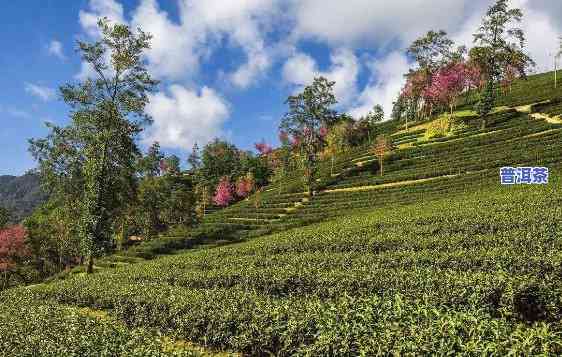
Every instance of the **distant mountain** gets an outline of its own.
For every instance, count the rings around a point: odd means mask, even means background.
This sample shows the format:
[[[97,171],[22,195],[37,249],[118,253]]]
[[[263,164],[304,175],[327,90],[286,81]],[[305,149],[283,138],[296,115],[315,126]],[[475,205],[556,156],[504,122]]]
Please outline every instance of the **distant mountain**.
[[[41,190],[39,177],[35,174],[29,173],[22,176],[12,176],[8,175],[0,176],[0,205],[9,209],[13,216],[12,220],[15,224],[30,215],[35,207],[45,201],[46,196]]]

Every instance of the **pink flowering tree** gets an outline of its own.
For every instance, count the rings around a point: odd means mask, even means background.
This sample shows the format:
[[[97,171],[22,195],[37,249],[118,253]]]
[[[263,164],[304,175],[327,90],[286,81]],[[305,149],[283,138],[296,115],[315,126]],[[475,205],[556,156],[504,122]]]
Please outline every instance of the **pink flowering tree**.
[[[255,146],[256,150],[258,151],[261,156],[268,156],[273,152],[273,148],[263,140],[261,141],[263,142],[256,143]]]
[[[226,207],[234,200],[233,193],[233,188],[229,178],[225,176],[222,178],[217,186],[215,193],[213,197],[213,202],[218,206]]]
[[[442,68],[434,75],[430,86],[424,91],[424,95],[433,103],[448,106],[452,115],[457,99],[466,87],[466,72],[464,63],[459,63]]]
[[[10,276],[15,270],[17,263],[30,255],[30,251],[25,243],[26,231],[24,227],[17,225],[0,230],[0,273],[2,273],[3,280],[2,289],[7,287]]]

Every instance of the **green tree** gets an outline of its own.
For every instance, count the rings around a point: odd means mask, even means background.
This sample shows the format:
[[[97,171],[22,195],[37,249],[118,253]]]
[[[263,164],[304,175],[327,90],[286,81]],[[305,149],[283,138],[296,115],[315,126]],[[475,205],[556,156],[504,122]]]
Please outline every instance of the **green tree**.
[[[423,36],[414,41],[407,50],[407,54],[414,59],[422,70],[429,74],[433,73],[440,68],[452,62],[461,60],[466,51],[466,47],[460,46],[454,49],[454,41],[448,38],[447,34],[444,30],[436,31],[430,30]]]
[[[323,147],[324,141],[322,129],[328,128],[331,124],[337,120],[336,112],[330,108],[337,103],[333,90],[335,83],[322,77],[314,78],[314,80],[312,84],[304,88],[302,93],[289,97],[285,103],[289,105],[289,110],[282,119],[280,129],[299,138],[299,144],[302,154],[302,161],[305,173],[306,186],[310,197],[313,195],[317,169],[317,154]]]
[[[509,0],[497,0],[487,11],[478,30],[474,35],[474,42],[480,48],[473,50],[474,55],[478,54],[482,66],[483,72],[488,75],[488,80],[496,82],[502,75],[502,70],[506,68],[510,65],[518,69],[522,78],[526,76],[526,71],[530,66],[535,65],[533,61],[524,51],[526,41],[524,31],[517,25],[522,21],[523,13],[521,9],[515,8],[509,8]]]
[[[44,204],[38,207],[31,216],[25,219],[24,223],[27,233],[26,243],[30,248],[36,263],[36,267],[42,277],[56,273],[69,268],[81,254],[79,248],[79,227],[76,226],[74,217],[79,213],[79,207],[66,204],[52,198]]]
[[[196,170],[200,168],[201,164],[201,159],[199,151],[199,147],[197,143],[196,142],[193,146],[192,150],[187,160],[187,161],[190,166],[192,170]]]
[[[174,155],[167,156],[164,160],[165,173],[168,175],[179,175],[181,171],[180,164],[180,160],[178,156]]]
[[[222,177],[227,176],[232,180],[240,174],[246,174],[241,168],[240,157],[241,157],[240,152],[234,145],[217,138],[205,146],[202,153],[201,167],[198,172],[199,180],[205,186],[215,188]]]
[[[480,96],[479,101],[475,104],[475,109],[477,113],[481,119],[481,125],[483,129],[486,127],[486,117],[492,110],[494,106],[495,100],[495,93],[494,82],[490,80],[487,80],[484,88]]]
[[[165,224],[167,228],[180,226],[185,227],[191,227],[196,221],[196,216],[195,209],[196,205],[194,189],[192,180],[186,176],[176,175],[166,175],[162,180],[161,186],[163,191],[161,196],[162,198],[160,213],[160,221]]]
[[[142,175],[150,177],[158,176],[160,172],[160,162],[164,159],[164,155],[161,153],[160,146],[158,142],[154,142],[149,148],[147,154],[139,160],[139,170]]]
[[[135,220],[137,226],[140,231],[142,236],[146,240],[154,239],[164,228],[164,224],[160,217],[160,213],[164,200],[162,192],[161,178],[157,177],[145,177],[139,185],[138,194],[138,203],[136,211]]]
[[[158,83],[148,74],[142,53],[149,48],[151,36],[140,30],[134,34],[127,25],[112,24],[106,19],[101,19],[98,23],[103,38],[93,43],[78,42],[82,60],[88,64],[95,75],[78,84],[67,84],[60,88],[63,99],[71,108],[71,123],[65,128],[51,127],[51,134],[45,139],[31,141],[31,150],[39,161],[42,178],[46,181],[63,186],[69,183],[76,186],[71,190],[59,190],[79,197],[80,207],[79,221],[81,249],[87,260],[87,273],[93,272],[94,258],[110,249],[113,225],[130,197],[130,186],[134,179],[140,154],[135,141],[145,124],[151,122],[144,109],[148,101],[148,95]],[[64,177],[60,176],[69,172],[71,176]]]

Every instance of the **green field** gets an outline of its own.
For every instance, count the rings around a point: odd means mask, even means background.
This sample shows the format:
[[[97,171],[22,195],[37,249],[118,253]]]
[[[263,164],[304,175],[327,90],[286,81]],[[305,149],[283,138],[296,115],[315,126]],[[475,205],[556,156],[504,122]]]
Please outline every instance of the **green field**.
[[[549,73],[516,83],[511,94],[498,103],[504,107],[489,116],[484,129],[477,118],[466,115],[466,130],[443,138],[424,140],[424,129],[413,127],[408,131],[394,123],[383,124],[401,146],[388,157],[382,178],[373,167],[374,158],[367,145],[339,155],[332,170],[330,161],[322,164],[318,195],[311,199],[303,193],[301,173],[295,173],[279,184],[269,186],[256,209],[253,198],[207,215],[201,227],[188,236],[172,236],[137,246],[124,256],[110,258],[111,264],[100,263],[95,275],[70,274],[43,284],[9,290],[0,294],[0,355],[212,355],[216,354],[354,356],[418,354],[515,355],[562,355],[562,124],[538,119],[517,107],[552,100],[529,108],[533,112],[555,117],[561,113],[558,99],[562,94],[548,86]],[[533,186],[500,186],[499,167],[521,165],[550,167],[550,184]]]

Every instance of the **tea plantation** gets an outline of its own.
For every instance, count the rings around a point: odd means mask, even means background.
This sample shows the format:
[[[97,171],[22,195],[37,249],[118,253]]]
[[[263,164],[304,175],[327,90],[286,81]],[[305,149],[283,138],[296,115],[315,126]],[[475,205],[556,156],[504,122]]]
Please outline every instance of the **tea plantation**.
[[[486,119],[486,127],[471,113],[463,117],[464,129],[440,138],[425,139],[426,123],[415,123],[407,129],[392,123],[383,124],[398,146],[386,160],[384,176],[379,176],[372,151],[366,146],[341,154],[335,163],[322,163],[318,194],[312,198],[303,193],[301,173],[296,173],[269,187],[259,196],[207,215],[200,228],[187,237],[171,235],[157,243],[142,244],[129,252],[130,257],[114,257],[114,261],[137,262],[99,269],[92,275],[72,274],[44,284],[9,290],[0,294],[0,355],[151,355],[293,355],[344,356],[451,354],[478,355],[562,355],[562,126],[559,122],[561,92],[547,88],[548,73],[515,84],[512,91]],[[500,166],[548,166],[551,180],[547,185],[499,185]],[[223,239],[237,243],[195,248],[211,230]],[[147,261],[137,257],[163,255]],[[163,256],[176,248],[175,254]]]

